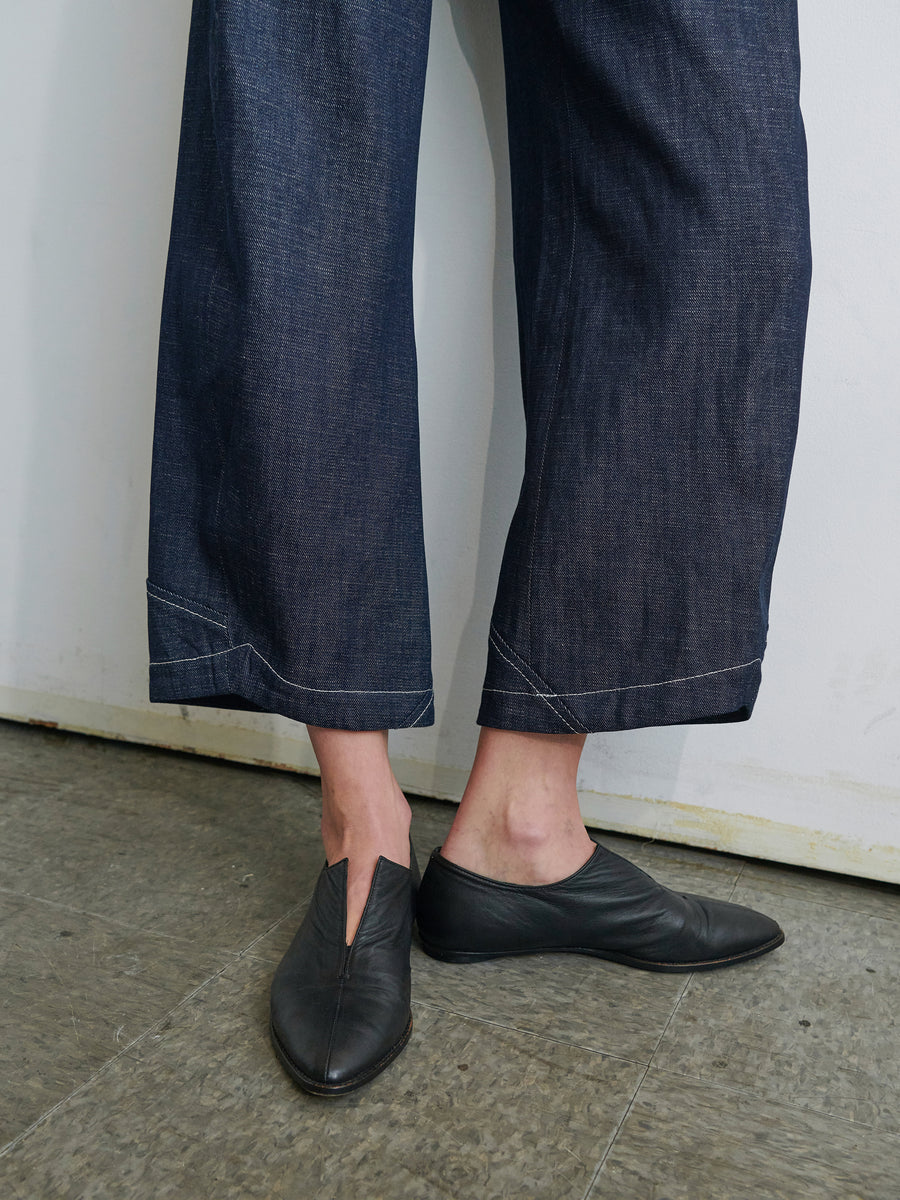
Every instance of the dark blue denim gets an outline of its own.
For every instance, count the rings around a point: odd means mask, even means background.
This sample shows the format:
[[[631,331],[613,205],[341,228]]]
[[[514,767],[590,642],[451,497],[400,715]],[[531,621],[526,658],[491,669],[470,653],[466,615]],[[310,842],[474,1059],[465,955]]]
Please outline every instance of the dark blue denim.
[[[527,440],[523,482],[500,571],[478,724],[554,734],[748,718],[755,703],[767,634],[769,594],[795,443],[811,266],[796,0],[500,0],[511,156],[515,267]],[[434,723],[427,582],[423,544],[411,269],[417,160],[431,0],[194,0],[172,227],[163,301],[151,499],[149,594],[152,700],[265,710],[322,726],[367,730]]]

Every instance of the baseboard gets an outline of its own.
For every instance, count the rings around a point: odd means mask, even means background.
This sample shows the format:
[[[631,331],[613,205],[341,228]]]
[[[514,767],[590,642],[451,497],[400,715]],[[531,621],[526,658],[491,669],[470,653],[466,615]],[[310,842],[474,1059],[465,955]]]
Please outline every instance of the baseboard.
[[[312,749],[300,725],[271,715],[161,705],[145,708],[129,708],[83,699],[6,687],[0,689],[0,717],[81,733],[315,775],[319,772]],[[581,789],[582,814],[589,827],[890,882],[900,883],[900,855],[896,846],[868,844],[841,834],[762,819],[747,813],[735,813],[647,797],[617,795]],[[400,786],[410,792],[458,802],[466,783],[467,771],[396,754],[391,757]]]

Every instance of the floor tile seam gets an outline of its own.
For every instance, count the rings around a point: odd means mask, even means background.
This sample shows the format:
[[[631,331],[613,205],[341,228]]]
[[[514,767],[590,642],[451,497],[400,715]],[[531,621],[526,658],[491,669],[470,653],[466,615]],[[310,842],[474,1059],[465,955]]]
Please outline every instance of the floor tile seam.
[[[0,1148],[0,1160],[15,1149],[28,1137],[73,1099],[94,1085],[125,1057],[129,1057],[129,1052],[141,1042],[150,1036],[203,990],[219,979],[233,962],[225,964],[193,989],[174,1005],[133,1038],[112,1057],[105,1062],[84,1080],[32,1122],[29,1126]]]
[[[130,931],[178,945],[190,946],[192,950],[197,951],[197,943],[195,939],[168,933],[129,922],[92,910],[69,905],[30,893],[0,886],[0,894],[34,902],[59,911],[87,917]],[[308,897],[282,912],[244,946],[238,948],[214,945],[204,948],[204,952],[212,954],[227,954],[234,960],[246,955],[254,945],[267,936],[282,922],[294,916],[304,904],[308,905],[312,892]]]
[[[900,1133],[880,1128],[872,1123],[843,1116],[811,1105],[794,1103],[787,1099],[767,1096],[755,1091],[720,1081],[712,1081],[697,1075],[661,1067],[651,1062],[648,1066],[645,1076],[651,1072],[661,1076],[666,1076],[674,1080],[687,1080],[698,1083],[713,1090],[719,1090],[767,1105],[784,1108],[799,1113],[811,1113],[855,1129],[863,1129],[900,1144]]]
[[[811,904],[817,907],[856,915],[875,920],[882,920],[892,925],[900,923],[900,897],[898,897],[898,913],[896,917],[885,914],[876,913],[849,905],[844,905],[805,896],[797,896],[769,890],[749,883],[742,885],[757,891],[764,891],[769,898],[802,904]]]
[[[734,880],[728,899],[733,902],[733,898],[737,890],[744,875],[747,865],[746,859],[744,860]]]
[[[20,890],[0,886],[0,895],[6,895],[34,902],[59,911],[92,918],[124,929],[173,942],[189,941],[175,935],[148,929],[144,926],[135,924],[92,910],[78,907]]]
[[[45,794],[44,789],[51,789],[54,793],[58,792],[67,793],[77,786],[70,781],[56,781],[51,778],[45,778],[26,775],[19,775],[12,773],[5,774],[0,770],[0,787],[8,783],[20,786],[22,790],[15,795],[17,799],[28,792],[40,790]]]
[[[872,917],[896,923],[900,921],[900,889],[898,889],[898,907],[897,916],[879,913],[873,913],[852,903],[841,903],[833,900],[821,899],[808,895],[798,896],[779,891],[767,885],[767,881],[755,879],[748,871],[757,863],[779,866],[774,860],[756,860],[742,859],[736,876],[732,883],[728,899],[732,899],[738,887],[745,886],[754,890],[766,892],[788,900],[796,900],[802,903],[811,903],[838,910],[852,912],[862,916]],[[864,877],[846,875],[838,877],[853,880],[858,879],[865,883]],[[829,883],[823,880],[822,887],[827,888]],[[655,844],[642,842],[641,846]],[[789,865],[785,864],[785,869],[789,869]]]
[[[553,1044],[580,1050],[590,1054],[595,1054],[614,1061],[646,1069],[650,1065],[640,1060],[619,1055],[607,1050],[591,1046],[586,1046],[578,1042],[557,1038],[515,1025],[497,1021],[425,1001],[413,999],[412,1006],[438,1012],[492,1028],[512,1032]]]
[[[900,888],[898,888],[898,911],[896,917],[880,913],[876,914],[849,903],[844,904],[824,899],[820,899],[807,895],[798,896],[789,892],[785,893],[767,885],[765,880],[755,880],[752,875],[746,875],[746,869],[751,863],[745,862],[732,890],[730,898],[733,898],[734,894],[739,886],[745,886],[753,890],[766,892],[770,895],[789,901],[793,900],[802,903],[808,903],[868,917],[885,920],[892,923],[900,922]],[[828,888],[828,883],[822,881],[823,888]],[[843,875],[841,878],[858,878]]]
[[[626,1123],[642,1087],[653,1065],[654,1059],[673,1021],[694,977],[692,972],[684,982],[670,1013],[653,1049],[645,1068],[630,1098],[625,1111],[610,1137],[584,1194],[581,1200],[588,1200],[602,1172],[613,1147]]]
[[[650,1069],[650,1064],[648,1063],[642,1073],[634,1089],[623,1114],[608,1139],[603,1152],[592,1174],[581,1200],[588,1200],[603,1170],[610,1153],[622,1130],[632,1110],[638,1095]]]
[[[252,952],[254,947],[271,934],[282,923],[293,919],[308,907],[312,898],[313,892],[312,889],[309,894],[283,913],[237,952],[235,956],[238,959],[249,957],[259,961],[264,961]]]
[[[693,972],[686,977],[664,1025],[650,1054],[647,1064],[648,1069],[653,1065],[654,1059],[661,1046],[670,1027],[674,1020],[695,977]]]
[[[687,976],[652,1052],[649,1060],[632,1094],[625,1112],[610,1137],[582,1200],[588,1200],[591,1193],[604,1168],[612,1149],[625,1125],[643,1085],[652,1068],[654,1058],[660,1047],[694,978],[694,973]]]

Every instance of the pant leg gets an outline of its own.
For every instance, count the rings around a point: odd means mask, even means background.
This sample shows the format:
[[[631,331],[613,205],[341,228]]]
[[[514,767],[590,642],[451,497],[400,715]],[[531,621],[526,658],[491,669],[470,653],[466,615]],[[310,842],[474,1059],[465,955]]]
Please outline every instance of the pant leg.
[[[422,528],[411,275],[416,170],[431,0],[194,0],[172,226],[163,302],[152,476],[148,593],[152,700],[267,710],[325,726],[361,729],[432,724],[433,718],[428,607]]]
[[[798,102],[799,68],[796,0],[648,0],[643,1],[501,0],[513,188],[514,244],[527,440],[524,480],[501,567],[479,724],[550,733],[748,719],[756,697],[767,632],[769,593],[795,440],[810,273],[805,137]]]

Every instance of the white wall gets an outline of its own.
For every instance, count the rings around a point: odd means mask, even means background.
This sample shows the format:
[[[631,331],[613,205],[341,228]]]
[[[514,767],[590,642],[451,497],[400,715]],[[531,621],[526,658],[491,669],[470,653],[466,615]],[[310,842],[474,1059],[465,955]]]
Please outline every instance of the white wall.
[[[4,420],[0,456],[0,714],[309,770],[315,764],[301,727],[280,718],[151,705],[147,702],[144,595],[148,481],[157,331],[183,80],[190,0],[123,3],[117,0],[7,0],[0,43],[2,287],[0,293],[0,385]],[[900,157],[897,147],[899,7],[891,0],[855,7],[833,0],[802,0],[803,100],[810,154],[814,267],[801,430],[774,591],[763,689],[751,722],[735,726],[671,728],[592,736],[585,751],[581,781],[585,816],[603,826],[900,881],[900,474],[897,470],[900,284]],[[487,623],[505,531],[517,494],[523,440],[511,271],[502,75],[497,14],[485,0],[436,0],[421,161],[415,274],[437,721],[433,728],[391,734],[397,775],[408,789],[458,798],[474,746]]]

